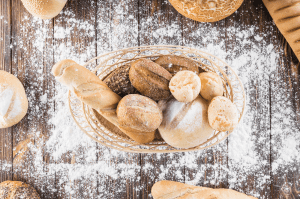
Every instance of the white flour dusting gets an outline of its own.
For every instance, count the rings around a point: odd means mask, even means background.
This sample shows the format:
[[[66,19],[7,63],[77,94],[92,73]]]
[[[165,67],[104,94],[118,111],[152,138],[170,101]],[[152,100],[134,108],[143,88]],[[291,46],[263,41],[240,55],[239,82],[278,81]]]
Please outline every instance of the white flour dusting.
[[[56,18],[53,36],[50,27],[52,21],[44,21],[29,17],[22,19],[23,24],[19,26],[25,33],[30,25],[39,27],[32,30],[31,37],[16,38],[18,47],[23,50],[26,57],[25,42],[30,42],[36,50],[36,55],[27,55],[27,62],[36,68],[37,79],[32,79],[31,88],[26,88],[30,104],[29,120],[33,122],[35,117],[42,117],[43,112],[49,116],[47,127],[51,127],[51,134],[43,139],[37,139],[42,132],[34,125],[30,126],[29,133],[36,135],[36,143],[27,145],[31,151],[35,172],[26,174],[40,180],[44,186],[38,187],[42,193],[48,190],[57,191],[59,195],[66,192],[72,196],[81,188],[79,184],[86,184],[82,194],[91,197],[96,194],[98,198],[112,198],[114,194],[123,193],[127,190],[126,183],[130,182],[134,183],[136,191],[144,190],[146,185],[139,184],[141,173],[151,182],[166,179],[179,181],[197,185],[216,186],[228,181],[228,187],[238,190],[242,190],[249,176],[253,176],[256,183],[248,193],[258,197],[261,191],[270,184],[270,179],[266,166],[271,155],[273,159],[272,171],[275,176],[279,168],[294,169],[289,166],[297,163],[300,151],[300,137],[295,121],[297,116],[294,111],[286,87],[280,85],[283,79],[276,77],[279,85],[270,85],[270,80],[280,67],[279,59],[283,52],[277,49],[272,42],[266,41],[272,34],[267,31],[261,35],[254,34],[260,27],[254,25],[242,28],[237,25],[229,26],[226,31],[226,37],[235,38],[233,44],[228,44],[220,38],[225,37],[225,31],[209,24],[190,32],[186,26],[182,28],[177,21],[149,31],[143,27],[151,26],[156,27],[156,19],[149,17],[140,21],[140,34],[145,38],[150,38],[149,43],[153,45],[166,44],[177,44],[181,42],[182,30],[192,39],[183,39],[183,45],[193,47],[213,54],[226,61],[237,73],[243,82],[247,96],[246,114],[236,130],[229,136],[227,149],[226,141],[209,150],[172,154],[142,155],[144,163],[141,167],[139,156],[110,149],[95,143],[76,126],[69,112],[67,100],[67,90],[58,83],[50,85],[51,91],[44,90],[40,83],[47,78],[44,71],[42,59],[49,54],[50,61],[53,55],[55,62],[65,58],[73,59],[81,64],[94,57],[96,53],[96,45],[98,54],[125,47],[136,46],[138,34],[137,22],[133,16],[126,18],[126,7],[121,2],[116,4],[115,15],[112,25],[103,17],[98,16],[98,39],[96,44],[95,35],[95,25],[83,20],[76,20],[70,10],[63,11],[65,22],[60,18]],[[8,171],[12,168],[10,162],[1,162],[1,170]],[[44,153],[48,153],[50,162],[46,164],[43,158]],[[114,183],[118,183],[112,188],[107,188],[107,183]],[[272,154],[268,151],[270,147],[279,153]],[[49,70],[54,64],[50,62],[46,64]],[[50,182],[57,176],[57,185]],[[82,39],[87,39],[87,44],[82,45]],[[46,148],[38,148],[40,144],[45,144]],[[76,30],[79,35],[71,35]],[[268,143],[271,135],[273,143]],[[273,95],[269,100],[269,91]],[[18,172],[18,168],[14,168],[14,172]],[[123,23],[127,18],[130,22]],[[270,111],[274,117],[270,118]],[[54,92],[55,96],[51,97]]]

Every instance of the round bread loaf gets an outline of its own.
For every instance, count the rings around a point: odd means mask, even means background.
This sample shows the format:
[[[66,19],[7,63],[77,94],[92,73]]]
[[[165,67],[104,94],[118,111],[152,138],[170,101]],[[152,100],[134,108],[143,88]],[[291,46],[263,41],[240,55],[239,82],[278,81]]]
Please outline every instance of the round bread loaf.
[[[31,186],[25,183],[18,181],[5,181],[1,183],[0,184],[0,198],[3,199],[40,199],[40,197],[36,190]]]
[[[28,108],[28,102],[26,94],[23,86],[19,79],[9,73],[5,72],[7,71],[0,70],[0,128],[5,128],[10,127],[16,124],[26,115]]]
[[[200,93],[201,85],[200,79],[194,72],[184,70],[186,71],[181,71],[176,74],[171,80],[169,86],[171,92],[174,97],[180,102],[185,102],[185,103],[193,101],[199,94]]]
[[[22,0],[22,2],[24,6],[33,16],[43,19],[49,19],[53,18],[59,14],[65,5],[67,1],[68,0]]]
[[[235,105],[227,98],[222,96],[218,96],[218,97],[213,98],[209,106],[208,111],[208,117],[210,126],[214,129],[218,131],[231,131],[238,125],[239,119],[238,111]]]
[[[169,90],[169,81],[171,80],[172,76],[166,69],[148,59],[142,58],[131,63],[131,67],[129,73],[129,77],[132,84],[141,94],[146,96],[154,100],[158,100],[167,99],[171,94]]]
[[[213,22],[221,20],[229,16],[235,12],[241,5],[243,2],[243,0],[169,0],[169,1],[179,13],[187,17],[200,22]]]
[[[157,103],[151,99],[147,97],[140,95],[136,94],[132,94],[126,96],[122,98],[118,105],[117,110],[117,115],[120,127],[126,130],[134,132],[153,132],[158,128],[162,121],[162,112],[159,108]]]
[[[223,84],[221,77],[216,74],[217,73],[209,72],[203,72],[205,73],[200,73],[199,75],[201,82],[201,88],[200,95],[205,99],[211,101],[214,97],[218,96],[222,96],[224,91]]]
[[[159,105],[163,111],[163,119],[162,123],[158,129],[161,135],[165,142],[174,147],[179,148],[190,148],[198,146],[204,142],[212,135],[214,131],[211,127],[208,122],[208,117],[207,112],[208,106],[208,102],[199,95],[193,102],[187,103],[178,102],[175,98],[168,101],[164,100],[159,102]]]
[[[173,75],[174,75],[178,72],[184,70],[189,70],[194,72],[197,74],[199,74],[199,72],[204,72],[200,67],[199,69],[199,64],[196,62],[190,59],[183,57],[172,55],[164,55],[157,59],[155,62],[156,63],[163,67],[167,70]]]

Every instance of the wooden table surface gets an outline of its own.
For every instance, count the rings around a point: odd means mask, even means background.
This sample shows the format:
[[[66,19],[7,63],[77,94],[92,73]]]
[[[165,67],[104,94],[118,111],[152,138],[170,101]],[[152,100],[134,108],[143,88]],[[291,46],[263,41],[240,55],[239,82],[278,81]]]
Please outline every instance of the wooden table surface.
[[[264,161],[258,172],[241,173],[241,181],[232,182],[230,173],[224,178],[218,178],[224,167],[232,171],[228,149],[230,138],[217,146],[199,153],[197,163],[203,170],[205,178],[200,180],[195,184],[210,187],[232,188],[249,194],[253,193],[260,198],[272,199],[283,198],[300,198],[299,166],[300,154],[296,157],[292,164],[282,168],[276,172],[272,169],[278,150],[274,143],[278,142],[278,130],[284,136],[295,136],[299,134],[299,74],[298,61],[273,22],[261,0],[246,0],[236,13],[224,20],[214,23],[199,23],[181,16],[166,0],[69,0],[62,13],[53,19],[44,21],[33,17],[26,11],[20,0],[0,0],[0,68],[17,76],[23,83],[30,100],[30,105],[27,116],[18,124],[9,129],[0,129],[0,182],[7,180],[19,180],[29,183],[35,187],[43,198],[153,198],[150,194],[152,185],[160,178],[162,167],[168,168],[164,179],[182,181],[191,181],[197,170],[186,166],[178,167],[179,162],[187,153],[165,154],[123,154],[123,158],[104,159],[114,168],[125,168],[135,162],[138,166],[135,174],[136,178],[128,178],[121,174],[123,169],[117,169],[118,178],[112,178],[95,173],[87,179],[76,179],[67,186],[71,179],[63,179],[60,173],[51,171],[46,165],[60,163],[71,164],[75,157],[79,157],[81,163],[85,162],[81,149],[66,155],[59,160],[53,160],[46,150],[43,153],[43,170],[50,175],[39,177],[37,170],[33,152],[26,153],[26,146],[30,141],[35,146],[39,145],[38,138],[51,136],[51,129],[49,109],[56,111],[50,99],[55,95],[56,82],[50,72],[54,63],[68,57],[63,57],[61,52],[66,50],[69,57],[77,57],[82,63],[105,52],[134,46],[166,44],[204,47],[206,43],[193,33],[198,31],[203,34],[212,29],[222,33],[211,39],[215,45],[222,43],[228,53],[239,44],[235,35],[229,34],[228,26],[237,30],[247,32],[251,27],[255,27],[254,35],[249,40],[257,43],[256,35],[262,38],[258,43],[262,52],[272,43],[277,53],[277,60],[268,59],[261,62],[272,62],[273,72],[268,74],[270,64],[258,65],[258,72],[244,73],[250,80],[245,83],[249,115],[247,117],[251,123],[251,135],[256,143],[254,151],[260,160]],[[99,149],[96,162],[102,162],[103,147],[96,145]],[[286,115],[280,110],[288,105],[292,112]],[[45,94],[49,97],[47,103],[40,103]],[[288,125],[284,125],[284,118],[289,118]],[[20,165],[22,155],[27,157]],[[205,165],[223,165],[222,168]],[[185,174],[179,180],[178,172]],[[66,31],[63,36],[59,33],[61,29]],[[112,154],[114,150],[106,149]],[[158,34],[160,30],[168,30]],[[266,71],[265,75],[259,71]],[[265,176],[265,181],[260,181]]]

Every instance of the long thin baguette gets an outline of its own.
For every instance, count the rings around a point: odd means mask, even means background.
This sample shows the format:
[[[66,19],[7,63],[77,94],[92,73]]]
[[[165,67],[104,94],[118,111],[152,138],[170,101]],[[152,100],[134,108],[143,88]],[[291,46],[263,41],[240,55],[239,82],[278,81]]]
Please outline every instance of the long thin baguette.
[[[138,143],[145,143],[149,142],[153,140],[155,136],[155,132],[131,132],[120,127],[117,117],[116,110],[118,104],[121,99],[121,97],[115,93],[102,81],[94,74],[90,71],[84,67],[71,60],[63,60],[54,65],[51,71],[58,81],[67,86],[76,96],[80,100],[94,109],[105,118],[120,129],[123,132]]]
[[[298,0],[263,0],[264,3],[269,12],[278,28],[285,38],[293,50],[299,61],[300,59],[300,1]]]
[[[162,181],[155,183],[153,187],[151,192],[154,199],[258,199],[251,196],[248,196],[242,193],[233,190],[227,189],[214,189],[208,188],[189,185],[182,183],[170,181]]]

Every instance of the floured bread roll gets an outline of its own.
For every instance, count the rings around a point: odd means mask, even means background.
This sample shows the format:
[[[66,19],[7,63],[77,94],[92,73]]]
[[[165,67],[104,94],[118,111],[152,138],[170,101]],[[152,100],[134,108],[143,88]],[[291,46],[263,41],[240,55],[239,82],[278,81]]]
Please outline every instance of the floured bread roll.
[[[200,79],[194,72],[188,71],[180,71],[172,78],[169,84],[169,87],[172,94],[179,102],[185,102],[185,103],[193,101],[199,94],[200,93],[201,85]]]
[[[205,73],[200,73],[199,75],[201,82],[201,88],[200,95],[205,99],[210,101],[211,100],[215,97],[218,96],[222,96],[224,91],[223,84],[221,77],[216,74],[217,73],[209,72],[203,72]]]
[[[31,186],[23,182],[17,181],[5,181],[1,183],[0,184],[0,198],[3,199],[40,199],[40,197],[36,190]]]
[[[2,70],[0,70],[0,128],[5,128],[10,127],[16,124],[26,115],[28,107],[28,102],[23,85],[22,84],[15,76]]]
[[[163,139],[170,145],[174,147],[181,148],[191,148],[199,145],[206,141],[213,133],[214,131],[211,127],[208,122],[208,117],[207,112],[208,106],[208,102],[199,95],[193,102],[187,103],[178,102],[175,98],[168,101],[164,100],[159,102],[159,106],[163,111],[163,119],[162,123],[158,129]]]
[[[241,5],[243,2],[243,0],[169,0],[169,1],[174,7],[177,11],[186,17],[187,17],[200,22],[213,22],[221,20],[229,16],[235,12]]]
[[[218,131],[231,131],[238,125],[239,119],[238,111],[235,105],[227,98],[222,96],[218,96],[218,97],[213,98],[209,106],[208,111],[209,124],[210,124],[212,128]]]
[[[65,5],[67,1],[68,0],[22,0],[22,2],[24,6],[30,13],[36,17],[43,19],[49,19],[53,18],[59,14]]]

